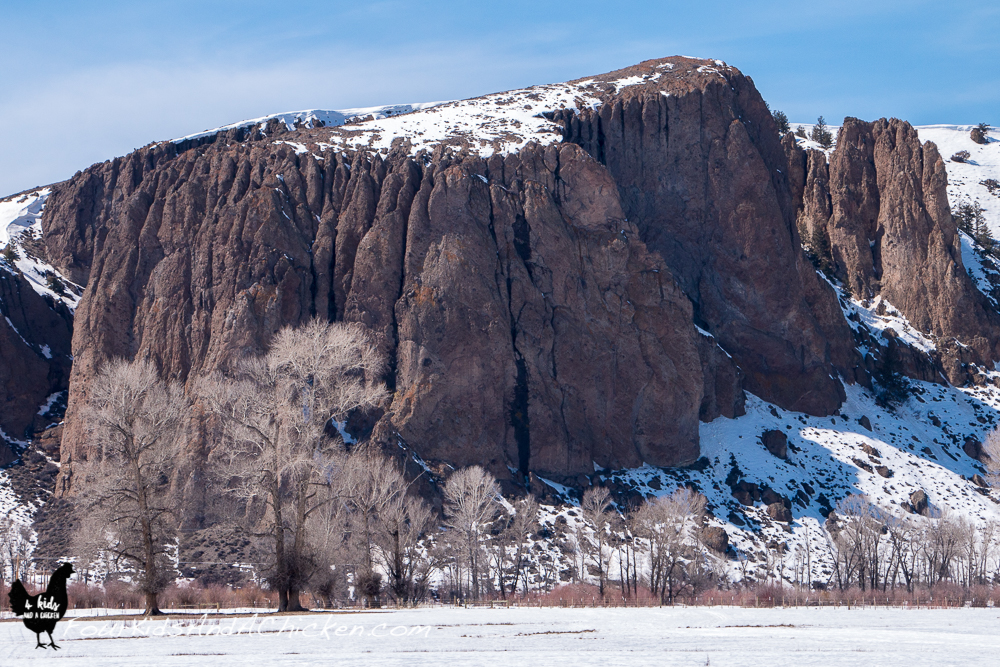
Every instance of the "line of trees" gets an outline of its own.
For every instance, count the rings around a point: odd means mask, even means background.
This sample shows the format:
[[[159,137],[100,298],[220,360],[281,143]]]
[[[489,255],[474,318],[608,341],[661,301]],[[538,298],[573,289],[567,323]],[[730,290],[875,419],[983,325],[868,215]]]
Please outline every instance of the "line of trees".
[[[852,586],[873,591],[904,588],[911,593],[918,586],[931,586],[945,582],[953,582],[965,587],[992,584],[999,564],[996,559],[1000,552],[1000,532],[996,523],[992,522],[976,525],[962,518],[943,516],[929,520],[895,516],[874,505],[864,495],[851,495],[841,501],[827,523],[834,562],[833,583],[842,590]]]
[[[85,417],[92,446],[86,460],[74,462],[75,483],[83,490],[75,547],[88,563],[104,562],[104,569],[131,572],[149,614],[159,613],[158,595],[178,576],[180,517],[175,502],[186,425],[195,410],[205,411],[219,436],[211,455],[216,484],[233,503],[232,529],[252,536],[256,570],[277,595],[279,611],[302,609],[303,590],[330,604],[351,599],[377,606],[389,601],[407,605],[431,594],[464,600],[524,595],[533,588],[572,582],[596,582],[600,595],[637,596],[642,589],[666,604],[730,582],[727,540],[707,546],[706,498],[686,487],[628,508],[615,503],[605,487],[587,488],[579,505],[554,521],[540,522],[538,504],[530,495],[512,502],[503,498],[496,479],[478,465],[455,471],[442,482],[440,515],[412,490],[397,458],[350,441],[342,427],[351,413],[381,406],[389,395],[380,380],[385,368],[369,331],[358,325],[317,322],[279,331],[266,354],[242,360],[227,374],[220,373],[197,382],[187,394],[179,383],[162,379],[151,362],[114,360],[104,365],[92,385]],[[899,518],[873,505],[861,495],[843,499],[827,523],[830,585],[874,590],[953,581],[966,586],[991,582],[996,571],[1000,533],[992,523],[977,527],[955,518]],[[812,585],[813,554],[799,549],[792,562],[777,543],[763,554],[766,576]],[[7,564],[25,549],[26,536],[4,523],[0,527],[0,558]],[[735,550],[743,581],[751,581],[750,555]]]

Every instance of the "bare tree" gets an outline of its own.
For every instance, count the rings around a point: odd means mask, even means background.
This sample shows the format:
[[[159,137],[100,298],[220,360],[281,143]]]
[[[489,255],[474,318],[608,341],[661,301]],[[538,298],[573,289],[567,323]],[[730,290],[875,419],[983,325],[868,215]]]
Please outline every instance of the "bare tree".
[[[4,584],[7,568],[10,568],[11,575],[9,581],[13,581],[23,577],[27,567],[31,550],[31,529],[27,526],[16,522],[13,518],[5,516],[0,518],[0,588]]]
[[[538,502],[530,494],[517,501],[508,512],[503,512],[495,524],[491,541],[491,551],[495,561],[496,577],[501,597],[515,594],[527,559],[527,549],[529,545],[529,536],[537,527]]]
[[[302,609],[299,592],[320,565],[309,535],[310,519],[332,499],[321,487],[328,487],[344,452],[342,440],[332,424],[345,421],[354,410],[376,407],[388,394],[379,380],[385,366],[369,332],[359,324],[326,323],[316,318],[300,328],[286,327],[276,334],[267,355],[239,362],[232,377],[216,376],[202,383],[198,392],[221,419],[227,446],[219,455],[224,458],[229,490],[248,502],[247,516],[273,547],[269,580],[279,593],[279,611]]]
[[[610,565],[610,549],[611,525],[616,514],[610,509],[612,503],[608,489],[604,487],[591,487],[585,491],[581,503],[581,511],[585,520],[590,523],[594,531],[592,545],[584,539],[583,544],[592,547],[592,551],[599,575],[599,588],[602,598],[605,593],[605,586]]]
[[[100,532],[95,536],[106,538],[106,550],[127,562],[138,572],[139,586],[145,597],[145,615],[159,615],[158,595],[169,583],[172,567],[168,559],[169,545],[176,537],[175,507],[168,494],[169,481],[178,453],[177,435],[186,403],[180,383],[163,381],[150,361],[116,359],[106,363],[91,383],[91,398],[86,415],[92,425],[93,449],[86,462],[79,465],[77,474],[86,479],[86,493],[81,499],[84,510],[91,520],[85,524]]]
[[[335,485],[335,494],[348,519],[348,531],[357,555],[354,570],[355,588],[373,604],[377,604],[381,588],[381,570],[387,574],[390,594],[398,601],[408,602],[423,594],[431,564],[419,548],[419,542],[431,524],[431,512],[423,500],[408,494],[409,485],[396,462],[370,447],[364,447],[350,454]]]
[[[388,575],[388,589],[398,603],[418,602],[425,596],[433,564],[421,548],[420,541],[433,525],[433,514],[425,501],[405,492],[405,485],[383,509],[380,516],[378,541],[377,546],[381,563]]]
[[[654,594],[658,593],[663,601],[672,604],[678,592],[679,585],[686,577],[685,565],[695,560],[698,543],[698,536],[705,510],[706,500],[704,496],[687,488],[679,488],[670,494],[647,501],[637,512],[636,526],[649,545],[650,573],[650,584]]]
[[[446,482],[444,492],[447,523],[461,536],[464,549],[464,556],[469,568],[470,584],[469,592],[475,600],[479,597],[482,586],[482,568],[486,561],[482,558],[483,539],[500,506],[500,490],[495,478],[479,466],[473,466],[455,471]]]

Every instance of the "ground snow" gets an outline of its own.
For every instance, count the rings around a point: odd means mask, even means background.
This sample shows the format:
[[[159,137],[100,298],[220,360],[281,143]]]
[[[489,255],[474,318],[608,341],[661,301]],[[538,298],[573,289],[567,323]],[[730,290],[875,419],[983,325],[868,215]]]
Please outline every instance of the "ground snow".
[[[988,664],[984,657],[1000,651],[1000,636],[995,631],[999,612],[990,608],[937,610],[907,609],[676,607],[628,609],[544,608],[476,609],[440,607],[382,612],[333,612],[298,615],[225,618],[179,618],[138,621],[82,620],[60,622],[54,637],[61,651],[35,650],[35,636],[18,621],[0,623],[0,663],[13,666],[56,663],[72,667],[111,667],[155,664],[160,667],[199,665],[234,667],[258,664],[301,666],[340,664],[411,667],[450,665],[494,667],[500,653],[505,664],[594,666],[616,665],[766,667],[795,664],[804,667],[950,665]]]
[[[395,139],[401,137],[409,140],[411,155],[423,150],[431,150],[439,143],[459,142],[471,152],[486,157],[494,153],[507,154],[521,149],[530,141],[546,144],[559,142],[562,138],[562,127],[540,115],[562,109],[580,110],[599,106],[601,89],[589,81],[543,85],[442,104],[412,113],[364,122],[341,128],[339,135],[331,139],[335,146],[346,149],[366,149],[387,152]],[[640,83],[660,75],[655,74],[644,77],[630,77],[608,84],[617,88]]]

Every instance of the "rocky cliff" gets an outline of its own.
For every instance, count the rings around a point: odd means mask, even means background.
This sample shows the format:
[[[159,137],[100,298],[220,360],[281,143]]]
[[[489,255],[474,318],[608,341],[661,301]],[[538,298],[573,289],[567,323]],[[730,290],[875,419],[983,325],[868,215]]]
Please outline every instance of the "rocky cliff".
[[[72,315],[66,305],[50,295],[40,295],[15,264],[4,259],[0,261],[0,432],[0,468],[15,461],[16,442],[26,442],[60,417],[65,404],[71,364]],[[26,250],[19,246],[19,252],[23,254]]]
[[[54,189],[43,218],[47,257],[61,272],[88,286],[76,314],[64,460],[86,456],[87,442],[79,415],[97,367],[112,356],[151,358],[168,376],[188,381],[263,349],[278,328],[314,317],[363,322],[375,330],[390,362],[391,401],[363,429],[389,448],[403,447],[430,463],[485,464],[503,478],[524,480],[529,473],[575,483],[599,468],[688,465],[699,457],[698,422],[743,414],[746,389],[780,407],[821,416],[836,412],[845,395],[841,381],[870,383],[834,288],[820,278],[803,252],[796,222],[800,210],[830,226],[851,197],[910,212],[887,226],[901,245],[910,227],[934,253],[954,251],[954,235],[929,148],[910,144],[905,132],[881,149],[871,132],[871,164],[888,164],[883,177],[850,161],[821,173],[820,160],[782,145],[770,115],[749,77],[718,61],[669,58],[574,82],[501,93],[389,118],[328,127],[295,127],[273,122],[154,145],[84,171]],[[906,283],[886,281],[884,267],[857,284],[893,290],[892,303],[904,310]],[[196,422],[189,437],[195,471],[213,443]],[[942,262],[933,281],[938,294],[962,277]],[[847,241],[836,236],[845,278],[869,275],[848,261]],[[952,321],[939,311],[930,327]],[[869,231],[858,221],[855,242]]]
[[[972,362],[982,365],[1000,359],[1000,319],[984,295],[975,287],[963,264],[961,244],[948,204],[945,165],[933,142],[921,143],[913,126],[895,119],[866,122],[847,117],[839,133],[836,147],[828,158],[816,149],[804,152],[786,142],[791,174],[801,164],[798,187],[800,225],[811,234],[820,227],[829,239],[832,269],[838,279],[859,299],[872,300],[877,297],[899,310],[917,330],[937,336],[937,363],[950,381],[963,385],[968,379],[967,363]]]
[[[629,86],[596,109],[555,114],[565,127],[565,140],[579,144],[606,166],[618,186],[627,217],[637,224],[646,244],[665,259],[694,308],[695,322],[713,334],[746,375],[745,386],[751,392],[782,407],[821,416],[837,409],[842,401],[841,376],[851,382],[863,376],[851,334],[831,288],[822,282],[802,253],[786,171],[786,161],[772,117],[750,79],[737,70],[717,62],[702,63],[681,59],[666,63],[655,61],[606,76],[649,76],[670,69],[653,84]]]

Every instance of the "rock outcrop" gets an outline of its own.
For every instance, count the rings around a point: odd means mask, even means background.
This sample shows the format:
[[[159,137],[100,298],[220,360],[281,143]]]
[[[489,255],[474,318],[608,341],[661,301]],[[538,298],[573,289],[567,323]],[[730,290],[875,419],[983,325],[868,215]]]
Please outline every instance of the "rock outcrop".
[[[691,307],[659,256],[645,248],[634,225],[625,221],[613,181],[602,167],[574,144],[529,148],[507,158],[439,157],[425,164],[398,153],[386,157],[328,151],[319,160],[280,143],[254,142],[230,146],[212,145],[180,152],[173,146],[155,146],[88,170],[57,189],[47,211],[95,211],[83,222],[44,221],[47,236],[71,231],[96,240],[86,252],[64,240],[51,243],[50,260],[88,283],[75,320],[71,418],[86,399],[88,382],[103,361],[115,355],[153,358],[167,376],[188,380],[264,348],[276,329],[317,315],[363,322],[377,331],[393,366],[388,382],[396,392],[376,433],[401,440],[426,460],[463,465],[483,462],[501,476],[510,468],[563,478],[605,467],[684,464],[698,458],[698,415],[734,414],[743,400],[736,369],[724,354],[714,354],[693,325]],[[79,421],[68,417],[64,448],[82,444]],[[702,366],[713,369],[713,380],[705,381]],[[89,202],[92,192],[115,194]]]
[[[25,441],[54,421],[45,414],[55,401],[49,402],[48,398],[67,389],[70,374],[72,317],[65,305],[38,294],[17,270],[3,265],[0,269],[0,427],[7,438]],[[0,467],[11,463],[14,459],[11,444],[0,437]]]
[[[963,265],[960,240],[948,206],[945,165],[933,143],[920,143],[916,130],[906,122],[894,119],[869,122],[846,118],[828,165],[821,151],[803,152],[785,142],[790,166],[805,163],[803,197],[799,215],[800,224],[811,232],[820,226],[826,230],[832,254],[832,268],[837,278],[861,300],[880,296],[900,311],[915,328],[942,338],[939,364],[952,383],[965,383],[964,365],[969,361],[980,363],[1000,359],[1000,318],[974,286]],[[947,339],[955,339],[972,350],[970,358],[948,363]]]
[[[636,224],[649,248],[661,254],[693,305],[695,322],[712,334],[743,370],[745,389],[785,408],[822,416],[834,412],[844,399],[839,376],[853,382],[860,371],[860,359],[832,289],[820,280],[802,252],[786,168],[787,161],[771,116],[749,77],[720,63],[677,58],[669,62],[651,61],[605,77],[662,73],[653,83],[626,87],[594,111],[555,113],[565,127],[564,140],[579,144],[608,168],[619,189],[626,217]]]
[[[507,134],[479,153],[474,135],[455,136],[430,151],[414,151],[404,136],[382,150],[375,129],[362,150],[343,143],[364,134],[365,122],[339,128],[266,126],[148,147],[84,171],[54,189],[42,217],[48,261],[86,289],[75,316],[69,410],[62,439],[63,485],[70,490],[71,462],[87,455],[80,414],[98,366],[114,356],[149,358],[169,377],[188,382],[264,349],[277,329],[315,317],[362,322],[373,330],[390,363],[386,379],[393,396],[380,412],[365,416],[365,432],[391,450],[411,452],[430,464],[484,464],[509,484],[543,477],[574,483],[599,468],[688,465],[699,457],[698,422],[743,414],[744,388],[784,408],[831,415],[843,402],[842,380],[867,382],[866,370],[833,288],[819,277],[802,250],[795,216],[805,206],[815,224],[848,230],[848,204],[867,212],[874,195],[886,206],[884,226],[902,239],[904,228],[927,234],[930,258],[955,245],[948,234],[935,163],[915,154],[906,132],[872,141],[872,167],[853,158],[836,167],[781,142],[765,105],[748,77],[716,61],[670,58],[582,81],[590,107],[543,110],[552,133],[524,142],[510,130],[511,150],[499,150]],[[211,437],[197,421],[190,428],[188,498],[200,498]],[[862,275],[863,253],[851,261],[846,238],[861,239],[868,227],[837,236],[845,275]],[[932,289],[947,293],[955,269],[934,259]],[[906,290],[880,272],[864,279],[881,289]],[[882,248],[881,266],[898,266],[907,256]],[[927,322],[945,327],[949,316],[937,311]]]

